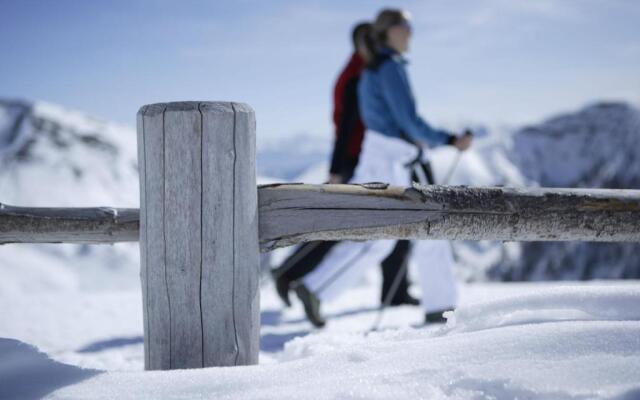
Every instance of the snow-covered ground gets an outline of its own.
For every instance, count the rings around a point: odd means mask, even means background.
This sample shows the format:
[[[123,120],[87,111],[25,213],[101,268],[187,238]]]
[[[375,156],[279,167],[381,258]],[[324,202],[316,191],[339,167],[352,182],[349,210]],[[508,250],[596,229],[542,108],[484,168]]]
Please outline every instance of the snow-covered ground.
[[[638,281],[575,283],[488,283],[464,285],[461,289],[461,305],[445,326],[418,327],[422,316],[419,308],[406,306],[386,310],[380,332],[366,333],[375,321],[380,280],[374,268],[361,285],[330,304],[322,305],[329,322],[324,330],[316,330],[305,320],[301,305],[297,301],[291,309],[284,309],[268,279],[261,288],[261,350],[259,366],[143,373],[141,295],[135,281],[126,289],[95,290],[39,287],[17,293],[0,292],[0,398],[35,398],[43,395],[63,399],[216,398],[248,399],[319,398],[413,398],[496,399],[531,398],[554,399],[594,398],[636,399],[640,392],[640,285]],[[96,275],[93,287],[107,284],[108,278]]]

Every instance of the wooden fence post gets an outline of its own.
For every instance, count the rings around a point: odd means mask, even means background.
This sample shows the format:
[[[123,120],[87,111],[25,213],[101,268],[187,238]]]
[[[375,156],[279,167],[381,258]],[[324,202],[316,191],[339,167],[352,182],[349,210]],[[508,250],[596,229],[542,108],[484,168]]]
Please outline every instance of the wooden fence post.
[[[145,368],[150,370],[192,368],[257,364],[259,348],[259,259],[257,193],[255,171],[255,122],[253,109],[244,104],[221,102],[178,102],[143,106],[138,113],[138,140],[141,196],[140,215],[141,278],[143,291]]]

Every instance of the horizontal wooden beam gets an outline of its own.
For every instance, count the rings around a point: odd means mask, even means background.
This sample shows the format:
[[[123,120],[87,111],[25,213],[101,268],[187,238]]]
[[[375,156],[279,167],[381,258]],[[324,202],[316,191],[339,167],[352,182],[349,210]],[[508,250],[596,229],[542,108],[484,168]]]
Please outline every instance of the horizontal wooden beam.
[[[529,241],[567,241],[640,242],[640,190],[512,188],[490,188],[439,186],[415,187],[406,189],[382,184],[344,185],[277,184],[259,187],[259,235],[262,249],[266,250],[311,240],[425,239]],[[0,205],[0,243],[108,243],[138,240],[138,210],[107,208],[28,208]]]
[[[36,208],[11,206],[0,203],[0,244],[13,243],[86,243],[93,244],[121,242],[133,242],[139,239],[139,209],[102,207],[90,208]]]
[[[267,185],[259,190],[260,237],[263,248],[276,248],[304,241],[321,240],[421,239],[529,241],[640,241],[640,190],[634,190],[513,188],[444,186],[417,186],[407,189],[378,184],[360,185],[292,185]]]

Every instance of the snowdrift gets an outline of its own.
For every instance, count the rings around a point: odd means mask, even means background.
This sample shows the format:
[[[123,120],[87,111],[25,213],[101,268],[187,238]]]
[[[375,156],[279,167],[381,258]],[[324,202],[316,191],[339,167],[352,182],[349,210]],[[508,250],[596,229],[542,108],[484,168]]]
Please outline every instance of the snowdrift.
[[[632,399],[640,393],[640,313],[635,306],[640,302],[640,285],[636,284],[588,285],[554,287],[535,285],[517,287],[520,294],[494,292],[494,300],[463,306],[450,316],[445,327],[416,329],[406,328],[369,334],[355,332],[343,333],[329,331],[307,335],[288,342],[278,360],[261,366],[160,372],[132,372],[73,370],[69,379],[78,380],[50,394],[50,398],[106,399],[169,398],[298,399],[360,398],[383,399],[398,398],[511,399],[516,398],[561,399],[591,398]],[[51,362],[41,367],[55,372],[61,368],[61,364]],[[30,389],[35,392],[41,384],[34,382]]]

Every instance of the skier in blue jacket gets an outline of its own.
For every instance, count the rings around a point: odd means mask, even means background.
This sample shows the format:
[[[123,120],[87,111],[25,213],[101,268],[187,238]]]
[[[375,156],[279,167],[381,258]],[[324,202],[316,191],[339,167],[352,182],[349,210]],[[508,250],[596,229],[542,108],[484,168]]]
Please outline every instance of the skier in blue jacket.
[[[360,112],[368,130],[374,131],[389,137],[412,141],[417,144],[435,146],[446,144],[453,144],[458,138],[443,130],[433,128],[417,114],[415,102],[410,86],[405,66],[407,62],[398,51],[390,47],[385,46],[378,49],[375,60],[365,69],[358,88],[358,96],[360,100]]]
[[[379,181],[406,187],[414,180],[427,185],[434,183],[424,148],[450,144],[462,152],[469,147],[472,139],[470,135],[457,136],[444,130],[433,128],[417,114],[415,101],[410,85],[403,56],[408,49],[411,30],[408,14],[400,10],[387,9],[380,12],[373,26],[372,50],[377,55],[363,71],[358,88],[358,98],[360,111],[366,130],[359,162],[352,183]],[[332,299],[359,280],[366,269],[377,264],[389,254],[393,247],[394,240],[380,240],[367,242],[342,242],[335,246],[316,269],[305,277],[298,289],[298,295],[305,303],[305,311],[312,322],[321,320],[320,303]],[[421,303],[425,313],[425,322],[444,322],[443,313],[455,308],[457,300],[456,284],[452,269],[454,262],[448,241],[430,241],[415,241],[412,251],[412,257],[417,263],[422,294]]]

